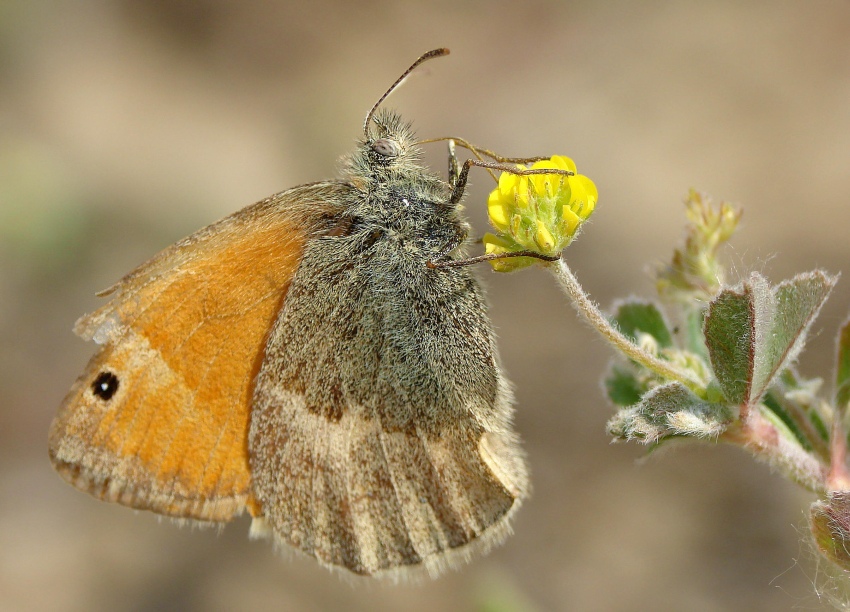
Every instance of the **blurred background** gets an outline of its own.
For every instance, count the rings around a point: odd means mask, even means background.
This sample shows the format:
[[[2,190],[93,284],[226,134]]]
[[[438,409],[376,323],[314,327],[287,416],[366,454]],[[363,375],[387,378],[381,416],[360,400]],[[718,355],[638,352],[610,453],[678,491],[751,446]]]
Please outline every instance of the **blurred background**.
[[[850,4],[844,1],[664,2],[430,2],[92,1],[0,0],[0,610],[638,610],[754,610],[817,609],[824,607],[822,574],[805,539],[807,509],[813,498],[735,448],[681,445],[642,461],[644,448],[611,444],[604,427],[611,413],[598,383],[613,353],[579,321],[547,273],[536,270],[497,276],[482,265],[505,366],[517,389],[517,424],[529,456],[535,493],[517,516],[514,536],[490,555],[436,581],[417,586],[339,580],[308,558],[281,559],[267,543],[247,540],[248,519],[237,520],[221,532],[183,528],[154,516],[98,502],[66,485],[49,467],[46,433],[56,408],[95,348],[70,332],[75,318],[100,304],[94,294],[170,243],[232,211],[290,186],[334,176],[338,157],[350,150],[369,107],[415,57],[436,46],[451,47],[451,57],[430,63],[389,100],[427,136],[457,135],[510,156],[568,154],[599,187],[600,201],[592,222],[566,255],[588,292],[606,308],[619,296],[653,296],[652,267],[667,259],[683,235],[683,197],[691,186],[745,207],[744,224],[727,255],[736,277],[756,268],[775,281],[814,267],[848,272],[850,209]],[[844,277],[824,310],[800,367],[805,374],[831,377],[834,333],[849,311],[850,284]],[[477,233],[487,230],[483,204],[492,182],[479,171],[465,200]],[[445,148],[432,144],[426,160],[444,174]]]

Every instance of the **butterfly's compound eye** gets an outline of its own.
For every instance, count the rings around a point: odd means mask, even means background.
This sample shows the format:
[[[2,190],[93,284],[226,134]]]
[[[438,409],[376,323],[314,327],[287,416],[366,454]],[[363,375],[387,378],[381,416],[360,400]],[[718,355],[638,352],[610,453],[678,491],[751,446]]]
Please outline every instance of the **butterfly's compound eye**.
[[[394,158],[398,156],[400,152],[399,146],[395,141],[385,138],[381,138],[371,143],[371,147],[373,151],[382,156],[388,158]]]

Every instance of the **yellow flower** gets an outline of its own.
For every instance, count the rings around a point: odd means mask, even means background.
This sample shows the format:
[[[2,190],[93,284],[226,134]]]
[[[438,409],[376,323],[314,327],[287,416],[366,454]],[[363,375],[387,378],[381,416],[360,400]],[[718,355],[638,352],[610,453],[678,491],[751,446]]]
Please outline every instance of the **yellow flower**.
[[[548,256],[557,256],[574,238],[582,225],[593,212],[598,198],[598,192],[593,182],[585,176],[576,174],[576,166],[570,158],[556,155],[549,159],[536,162],[529,168],[535,170],[547,169],[572,172],[570,176],[562,174],[540,174],[520,175],[504,171],[500,176],[498,187],[491,192],[488,198],[488,211],[491,223],[498,232],[498,236],[489,234],[484,237],[486,253],[501,253],[529,251]],[[493,268],[499,271],[508,271],[531,265],[535,260],[529,257],[518,257],[491,261]],[[518,165],[518,171],[527,170],[526,166]]]

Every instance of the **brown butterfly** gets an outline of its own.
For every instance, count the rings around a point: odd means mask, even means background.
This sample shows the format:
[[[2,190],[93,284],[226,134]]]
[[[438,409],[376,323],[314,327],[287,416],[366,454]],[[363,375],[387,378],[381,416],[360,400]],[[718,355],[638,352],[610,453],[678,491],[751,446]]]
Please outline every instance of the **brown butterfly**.
[[[500,542],[509,532],[509,521],[528,491],[527,471],[512,425],[511,391],[502,371],[481,288],[461,258],[468,227],[457,212],[470,163],[459,173],[452,155],[449,183],[417,164],[420,150],[408,124],[379,106],[408,73],[424,60],[448,53],[441,49],[422,55],[367,114],[363,140],[346,160],[341,178],[292,188],[248,207],[171,246],[103,293],[110,302],[76,322],[75,332],[100,347],[63,402],[50,430],[49,451],[54,468],[71,484],[99,498],[181,519],[223,524],[247,510],[253,518],[252,531],[305,552],[325,565],[365,575],[406,574],[421,565],[432,575]]]

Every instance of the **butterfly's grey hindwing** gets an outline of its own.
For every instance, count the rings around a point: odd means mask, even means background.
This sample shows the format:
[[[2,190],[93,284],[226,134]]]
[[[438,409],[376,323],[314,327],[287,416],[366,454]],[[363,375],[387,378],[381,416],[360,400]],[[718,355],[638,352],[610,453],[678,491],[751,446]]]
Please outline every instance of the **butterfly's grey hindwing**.
[[[410,128],[392,113],[378,111],[373,131],[346,163],[343,217],[345,230],[310,239],[268,340],[254,391],[249,449],[254,491],[278,540],[307,552],[328,565],[345,567],[360,574],[375,574],[422,563],[431,574],[499,541],[508,531],[507,522],[528,490],[524,461],[511,425],[511,394],[501,369],[483,292],[468,268],[432,269],[426,264],[467,227],[450,201],[450,185],[417,164],[418,151]],[[394,143],[380,148],[396,155],[378,164],[372,143],[380,138]]]

